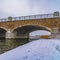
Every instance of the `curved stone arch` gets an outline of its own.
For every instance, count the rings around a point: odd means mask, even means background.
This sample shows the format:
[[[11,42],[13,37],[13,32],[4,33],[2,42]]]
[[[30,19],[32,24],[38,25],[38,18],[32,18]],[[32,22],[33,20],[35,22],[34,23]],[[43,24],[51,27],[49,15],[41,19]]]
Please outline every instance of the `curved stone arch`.
[[[7,29],[3,27],[0,27],[0,29],[2,29],[6,31],[7,33]]]
[[[0,38],[6,38],[6,34],[7,30],[1,27],[0,28]]]
[[[24,27],[28,26],[32,25],[30,26],[35,26],[45,28],[47,31],[52,32],[52,29],[46,26],[39,25],[35,24],[27,24],[25,25],[19,26],[12,30],[12,33],[15,29]]]
[[[51,32],[54,31],[50,28],[46,26],[38,25],[40,26],[47,29],[47,30]]]

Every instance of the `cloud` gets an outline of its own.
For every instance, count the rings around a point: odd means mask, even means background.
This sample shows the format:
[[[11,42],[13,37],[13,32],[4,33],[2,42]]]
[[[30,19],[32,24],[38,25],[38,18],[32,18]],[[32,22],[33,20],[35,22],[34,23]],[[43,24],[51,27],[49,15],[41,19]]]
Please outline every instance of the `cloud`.
[[[13,16],[17,16],[28,15],[41,14],[50,13],[55,11],[59,11],[60,9],[59,5],[60,5],[59,1],[60,2],[59,0],[0,0],[0,17],[4,17]],[[56,1],[56,2],[55,3],[55,1]]]
[[[0,9],[1,9],[0,12],[3,12],[7,14],[8,15],[12,15],[14,16],[17,15],[15,16],[20,15],[27,15],[29,12],[30,14],[29,7],[27,4],[26,0],[20,0],[22,1],[14,0],[6,0],[2,3],[2,7]]]

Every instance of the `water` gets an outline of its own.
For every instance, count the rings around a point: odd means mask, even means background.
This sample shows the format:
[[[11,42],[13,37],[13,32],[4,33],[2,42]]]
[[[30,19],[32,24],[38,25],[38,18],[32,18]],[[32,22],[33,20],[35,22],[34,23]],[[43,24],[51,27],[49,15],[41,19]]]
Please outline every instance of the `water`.
[[[24,39],[20,38],[22,39],[0,39],[0,54],[1,54],[7,51],[17,47],[27,43],[30,41],[28,39]]]

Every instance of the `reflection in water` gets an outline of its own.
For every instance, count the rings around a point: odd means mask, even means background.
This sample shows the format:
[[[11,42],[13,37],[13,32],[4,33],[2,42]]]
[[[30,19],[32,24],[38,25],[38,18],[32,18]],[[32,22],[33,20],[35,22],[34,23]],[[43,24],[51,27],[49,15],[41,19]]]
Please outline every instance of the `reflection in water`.
[[[19,38],[21,39],[0,39],[0,54],[12,49],[24,44],[29,42],[29,39],[24,38],[26,39]]]

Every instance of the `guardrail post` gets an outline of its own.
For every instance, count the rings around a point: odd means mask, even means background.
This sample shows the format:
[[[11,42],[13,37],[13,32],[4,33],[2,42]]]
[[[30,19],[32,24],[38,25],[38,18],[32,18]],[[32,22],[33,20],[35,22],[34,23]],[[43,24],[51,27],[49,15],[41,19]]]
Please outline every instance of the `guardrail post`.
[[[53,15],[55,17],[59,17],[59,12],[57,11],[58,12],[54,12]]]
[[[12,16],[8,17],[8,21],[12,21],[12,17],[10,17]]]

